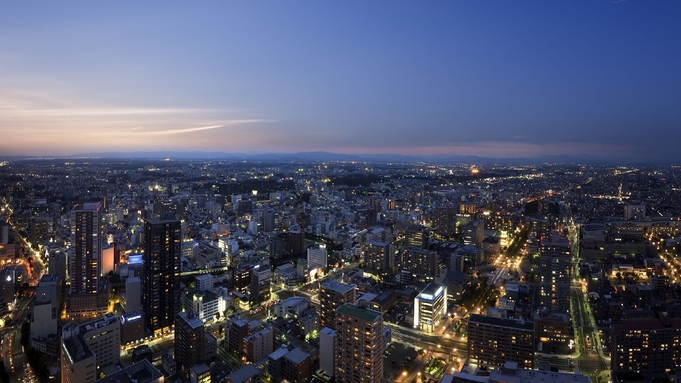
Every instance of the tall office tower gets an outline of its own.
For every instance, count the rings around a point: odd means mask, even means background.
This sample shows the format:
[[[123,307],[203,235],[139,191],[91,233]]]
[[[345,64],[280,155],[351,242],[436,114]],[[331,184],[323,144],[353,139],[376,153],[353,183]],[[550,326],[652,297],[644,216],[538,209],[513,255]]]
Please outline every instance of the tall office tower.
[[[677,370],[681,367],[681,318],[671,318],[667,315],[662,315],[661,319],[635,319],[625,320],[613,326],[612,347],[611,369],[614,373],[623,372],[633,372],[647,375],[664,374],[665,372]]]
[[[404,239],[404,246],[407,247],[422,249],[428,249],[430,242],[430,234],[429,229],[423,226],[415,225],[411,225],[405,229],[403,233]]]
[[[484,236],[484,220],[474,220],[464,225],[463,230],[464,244],[468,244],[473,245],[477,247],[481,247]]]
[[[492,366],[503,366],[507,361],[516,362],[521,368],[534,369],[534,323],[529,321],[491,317],[473,313],[469,318],[467,329],[468,337],[468,353],[469,361],[479,366],[483,365]]]
[[[191,367],[203,363],[206,358],[205,344],[204,325],[203,321],[192,311],[185,311],[177,314],[175,321],[175,360],[183,377],[185,378],[189,377]]]
[[[77,205],[71,212],[71,233],[69,253],[69,262],[70,294],[92,294],[97,293],[100,274],[101,238],[101,227],[102,223],[99,203],[87,203],[83,205]]]
[[[322,244],[317,244],[307,249],[307,258],[308,266],[310,270],[320,268],[327,268],[327,254],[326,245]]]
[[[114,314],[108,313],[102,318],[79,324],[74,321],[63,326],[61,344],[61,363],[62,383],[87,383],[94,382],[104,368],[113,367],[120,360],[120,322]]]
[[[352,285],[342,283],[335,280],[328,280],[320,284],[320,291],[319,295],[320,303],[320,327],[327,327],[332,329],[336,329],[336,309],[346,303],[354,303],[356,299],[356,294],[354,286]]]
[[[383,337],[383,315],[379,312],[352,304],[346,303],[339,307],[336,312],[336,328],[335,381],[349,383],[380,383],[383,376],[383,354],[384,350]]]
[[[390,262],[390,257],[394,255],[390,245],[384,242],[374,241],[368,241],[363,245],[364,257],[364,266],[368,269],[380,273],[389,271],[394,262]]]
[[[179,220],[172,218],[149,218],[144,221],[143,288],[142,304],[147,328],[154,333],[169,330],[173,325],[174,320],[181,307],[179,279],[181,256],[181,224]]]
[[[442,206],[435,209],[434,222],[434,226],[436,233],[442,236],[452,237],[456,235],[457,223],[457,218],[458,208],[451,206]]]
[[[9,236],[10,226],[4,222],[4,218],[3,220],[0,220],[0,245],[7,245],[9,242]]]
[[[434,283],[429,283],[425,289],[414,298],[414,327],[429,332],[435,331],[440,322],[446,318],[447,306],[447,287]]]
[[[401,256],[400,269],[407,270],[412,273],[424,276],[435,276],[439,274],[438,262],[439,256],[436,251],[408,247],[404,247],[401,252]]]

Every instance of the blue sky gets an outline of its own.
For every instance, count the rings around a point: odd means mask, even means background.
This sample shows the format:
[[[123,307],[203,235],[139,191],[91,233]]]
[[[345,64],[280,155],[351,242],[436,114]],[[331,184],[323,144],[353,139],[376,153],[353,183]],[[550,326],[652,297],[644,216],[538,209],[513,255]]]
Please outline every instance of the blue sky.
[[[194,150],[256,153],[324,150],[347,153],[456,154],[496,157],[532,157],[561,154],[672,161],[681,160],[681,57],[681,3],[674,1],[468,1],[325,1],[87,2],[9,2],[0,14],[0,132],[0,155],[65,155],[81,152],[156,150]]]

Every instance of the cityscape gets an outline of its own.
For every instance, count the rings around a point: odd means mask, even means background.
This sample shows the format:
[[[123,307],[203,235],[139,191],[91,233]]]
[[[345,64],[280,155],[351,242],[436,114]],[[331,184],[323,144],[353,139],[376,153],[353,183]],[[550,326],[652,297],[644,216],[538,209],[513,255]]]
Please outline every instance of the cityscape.
[[[0,13],[0,383],[681,383],[681,49],[681,3],[672,1],[612,0],[568,1],[376,1],[366,2],[276,1],[122,2],[7,2]]]
[[[12,159],[1,164],[3,221],[0,227],[2,277],[1,336],[5,374],[11,381],[112,382],[441,382],[478,382],[521,377],[530,381],[546,379],[600,383],[675,377],[681,351],[680,286],[681,168],[553,164],[518,166],[338,161],[319,162],[78,159]]]

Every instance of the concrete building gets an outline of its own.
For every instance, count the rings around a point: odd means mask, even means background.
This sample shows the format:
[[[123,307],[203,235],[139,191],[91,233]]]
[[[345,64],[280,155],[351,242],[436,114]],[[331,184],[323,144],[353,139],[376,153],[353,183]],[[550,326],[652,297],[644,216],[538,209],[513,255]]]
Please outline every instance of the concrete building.
[[[274,333],[272,327],[267,327],[248,336],[243,339],[243,347],[242,354],[246,363],[255,363],[271,354],[274,348]]]
[[[175,359],[181,375],[185,378],[190,377],[190,367],[206,362],[205,347],[204,324],[193,311],[185,311],[177,314],[175,321]]]
[[[484,220],[474,220],[469,222],[463,226],[463,238],[464,244],[471,245],[479,248],[482,246],[482,242],[484,238]]]
[[[121,324],[120,328],[121,330],[121,344],[125,345],[134,342],[143,338],[144,336],[144,317],[143,313],[139,312],[128,312],[120,316],[120,320]]]
[[[309,301],[302,297],[290,297],[276,304],[275,305],[275,315],[281,318],[300,317],[304,311],[308,309],[309,305]]]
[[[314,359],[313,355],[304,351],[299,348],[295,348],[284,355],[282,362],[282,377],[287,381],[293,383],[305,383],[312,376]]]
[[[62,302],[63,280],[63,276],[59,274],[47,274],[42,276],[36,288],[36,302],[49,302],[56,306],[58,309],[61,308]]]
[[[312,246],[307,249],[307,258],[308,266],[310,270],[318,268],[326,269],[327,265],[327,252],[325,244],[317,244]]]
[[[152,363],[145,359],[144,359],[139,362],[133,364],[105,377],[95,381],[95,383],[164,383],[164,377],[162,373],[152,365]]]
[[[366,241],[362,247],[364,256],[364,266],[368,269],[378,273],[390,272],[391,266],[395,263],[389,258],[394,257],[394,251],[392,246],[384,242],[376,241]]]
[[[414,298],[414,322],[413,327],[427,332],[431,332],[435,331],[440,322],[447,316],[447,287],[435,283],[431,283]]]
[[[204,363],[202,363],[191,367],[190,372],[190,383],[211,383],[211,370],[209,366]]]
[[[133,312],[137,312],[141,311],[142,289],[142,285],[141,281],[139,277],[131,277],[126,279],[125,302],[125,312],[128,313]]]
[[[195,277],[195,288],[198,290],[208,290],[213,288],[214,284],[214,278],[212,274],[204,274]]]
[[[637,319],[625,320],[613,326],[613,332],[611,348],[612,352],[611,361],[611,370],[616,373],[623,372],[635,372],[647,375],[661,374],[681,368],[681,318],[671,318],[667,315],[662,315],[661,319]]]
[[[93,298],[103,286],[100,280],[102,270],[101,265],[102,232],[101,207],[99,203],[87,203],[82,205],[77,205],[71,212],[71,229],[70,246],[68,252],[69,268],[68,273],[70,284],[66,303],[66,312],[69,317],[85,317],[99,314],[107,311],[101,305],[101,300]]]
[[[62,383],[89,383],[95,381],[100,371],[104,368],[118,363],[120,356],[120,323],[114,314],[105,314],[103,318],[80,324],[74,322],[68,323],[62,328],[61,356]]]
[[[433,250],[429,250],[406,246],[408,247],[403,247],[400,253],[400,269],[407,270],[412,273],[423,276],[433,277],[439,274],[439,270],[438,266],[439,256],[437,252]]]
[[[328,327],[323,327],[320,332],[319,344],[320,364],[320,368],[324,371],[327,376],[334,376],[334,362],[336,351],[335,353],[336,332]]]
[[[45,338],[51,334],[57,334],[58,328],[57,322],[59,317],[57,308],[51,301],[36,301],[32,310],[30,328],[30,338]]]
[[[179,281],[181,250],[181,224],[179,220],[172,218],[149,218],[144,221],[144,253],[143,257],[144,263],[142,307],[145,314],[146,327],[153,333],[160,333],[171,329],[177,314],[180,310],[181,305],[180,298],[180,285]]]
[[[554,383],[590,383],[590,377],[576,373],[565,373],[550,371],[527,369],[519,368],[516,362],[505,362],[502,367],[490,372],[488,376],[473,375],[465,372],[456,372],[451,375],[446,375],[441,381],[441,383],[508,383],[512,382],[521,383],[545,383],[549,382]]]
[[[335,372],[334,376],[336,381],[347,383],[380,383],[383,376],[383,354],[384,350],[383,339],[383,318],[382,313],[347,303],[339,307],[336,312],[336,335]]]
[[[243,349],[243,339],[249,335],[250,335],[250,322],[246,319],[238,317],[231,317],[225,327],[225,341],[227,344],[227,351],[240,357]]]
[[[324,282],[320,283],[320,291],[319,295],[320,303],[320,326],[335,329],[336,321],[336,309],[346,303],[354,303],[356,300],[355,286],[342,283],[335,280],[329,280]]]
[[[235,371],[228,375],[226,383],[260,383],[260,371],[255,365],[249,364]]]
[[[473,313],[469,318],[467,327],[468,339],[467,345],[469,362],[478,366],[488,366],[492,368],[502,366],[508,361],[516,362],[524,368],[534,369],[534,323],[520,320],[489,317]]]

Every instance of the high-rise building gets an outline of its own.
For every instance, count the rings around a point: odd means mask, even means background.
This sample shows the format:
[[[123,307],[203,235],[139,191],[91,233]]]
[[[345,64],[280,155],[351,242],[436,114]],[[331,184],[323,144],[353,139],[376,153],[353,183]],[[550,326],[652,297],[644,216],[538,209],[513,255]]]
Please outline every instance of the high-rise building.
[[[327,254],[326,245],[322,244],[317,244],[307,249],[307,258],[308,266],[310,270],[320,268],[327,268]]]
[[[523,368],[534,369],[534,323],[527,321],[494,317],[477,314],[472,314],[469,318],[467,327],[468,339],[468,352],[469,362],[481,366],[503,366],[505,362],[510,361],[515,362]]]
[[[363,247],[364,253],[364,265],[367,269],[381,273],[389,271],[394,262],[390,262],[390,257],[394,255],[392,250],[392,246],[384,242],[374,241],[366,241]]]
[[[422,249],[428,249],[430,242],[430,232],[428,228],[423,226],[415,225],[409,225],[403,232],[404,242],[404,246],[407,247]]]
[[[143,281],[142,285],[143,289],[142,303],[147,329],[155,333],[169,330],[173,325],[174,320],[181,307],[180,296],[180,285],[179,280],[181,257],[181,224],[179,220],[172,218],[149,218],[144,221],[144,228]]]
[[[484,236],[484,220],[474,220],[469,222],[463,226],[463,238],[464,244],[473,245],[477,247],[481,247]]]
[[[320,369],[322,369],[327,376],[334,376],[334,362],[336,351],[335,353],[336,332],[329,328],[325,327],[320,330],[319,336],[319,347]]]
[[[190,370],[192,366],[200,364],[204,362],[206,357],[205,346],[204,323],[193,311],[185,311],[177,314],[175,321],[175,360],[183,377],[188,378],[190,374]]]
[[[425,289],[414,298],[414,327],[428,332],[433,332],[441,321],[446,317],[447,307],[447,287],[434,283],[429,283]]]
[[[319,295],[320,303],[320,326],[335,329],[336,321],[336,309],[340,306],[346,303],[354,303],[356,299],[355,287],[352,285],[342,283],[335,280],[328,280],[320,284],[320,291]]]
[[[545,308],[552,312],[569,313],[570,309],[570,289],[572,265],[570,255],[563,254],[555,252],[549,252],[540,254],[540,265],[539,269],[540,279],[540,290],[539,299],[541,307]]]
[[[83,205],[77,205],[71,212],[71,233],[69,253],[69,262],[70,294],[80,294],[97,293],[99,285],[101,254],[101,227],[102,223],[99,203],[87,203]]]
[[[434,250],[428,250],[406,246],[402,249],[400,267],[403,270],[408,270],[409,272],[423,276],[428,276],[432,277],[438,275],[439,273],[438,263],[439,257],[438,253]]]
[[[270,288],[271,284],[272,272],[269,265],[257,265],[251,270],[250,291],[251,299],[255,302],[263,302],[269,300],[271,296],[271,290]]]
[[[665,314],[659,319],[635,319],[625,320],[613,326],[611,368],[612,372],[634,372],[646,375],[664,374],[666,372],[678,370],[681,366],[681,318],[670,318]]]
[[[109,286],[106,279],[102,277],[101,260],[102,224],[100,203],[96,202],[76,206],[71,212],[71,240],[68,255],[70,287],[66,297],[66,314],[70,317],[89,317],[103,314],[108,311],[108,292]]]
[[[346,303],[339,307],[336,312],[336,334],[335,372],[334,376],[336,381],[347,383],[380,383],[383,376],[383,354],[384,350],[383,331],[383,318],[382,313],[352,304]]]
[[[125,313],[135,312],[139,312],[141,309],[142,287],[141,281],[139,277],[130,277],[126,279],[125,287],[126,285],[125,296]]]
[[[442,236],[452,237],[457,234],[457,221],[456,216],[458,212],[458,208],[451,206],[440,206],[435,209],[434,222],[434,226],[436,233]]]
[[[232,317],[225,326],[225,341],[227,344],[227,348],[228,352],[236,354],[237,356],[241,356],[241,352],[243,349],[243,342],[244,338],[250,335],[250,322],[246,319],[238,317]]]
[[[75,322],[70,322],[63,326],[61,344],[61,361],[62,383],[87,383],[94,382],[104,368],[115,365],[120,359],[120,323],[114,314],[108,313],[102,318],[88,322],[79,324]]]
[[[255,363],[269,355],[274,351],[274,333],[272,327],[267,327],[246,337],[242,341],[243,346],[242,354],[246,363]]]

